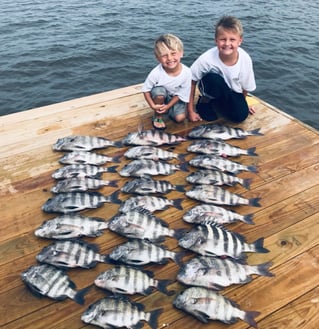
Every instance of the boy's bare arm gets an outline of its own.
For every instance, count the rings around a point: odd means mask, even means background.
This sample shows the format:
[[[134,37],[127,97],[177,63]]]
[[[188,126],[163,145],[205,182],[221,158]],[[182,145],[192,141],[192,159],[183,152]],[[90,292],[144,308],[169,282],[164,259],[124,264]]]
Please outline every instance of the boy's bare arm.
[[[188,113],[188,117],[191,122],[200,121],[202,120],[198,113],[194,111],[194,99],[195,95],[196,85],[197,82],[192,80],[191,90],[190,94],[189,101],[187,108]]]

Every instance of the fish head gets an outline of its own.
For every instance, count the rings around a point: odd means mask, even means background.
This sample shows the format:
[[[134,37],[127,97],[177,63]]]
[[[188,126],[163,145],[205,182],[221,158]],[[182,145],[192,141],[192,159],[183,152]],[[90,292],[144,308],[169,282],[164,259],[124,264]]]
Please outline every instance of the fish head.
[[[70,137],[63,137],[65,138],[60,138],[54,143],[52,147],[54,151],[55,150],[58,151],[63,150],[64,147],[72,141],[72,138]]]
[[[187,284],[191,285],[196,279],[206,273],[206,271],[203,267],[199,260],[197,258],[193,258],[192,260],[182,266],[179,271],[177,275],[177,279],[186,284]]]
[[[122,141],[123,144],[126,145],[132,145],[136,144],[137,140],[139,140],[140,136],[139,138],[140,133],[138,132],[131,132],[127,134]]]
[[[113,268],[111,269],[106,271],[102,273],[100,273],[94,281],[95,285],[99,287],[106,287],[110,289],[113,288],[117,288],[119,279],[120,279],[120,275],[118,270],[117,268]]]
[[[65,252],[56,248],[52,245],[43,248],[40,253],[36,255],[36,259],[40,262],[42,263],[46,263],[62,267],[67,267],[71,266],[68,253]]]
[[[188,249],[195,245],[197,245],[201,243],[202,241],[202,235],[200,231],[198,230],[191,230],[191,231],[187,233],[181,238],[180,238],[178,242],[179,246],[184,247],[182,248]]]
[[[57,231],[59,229],[59,225],[54,221],[50,220],[43,222],[40,227],[37,228],[34,232],[35,236],[40,237],[45,237],[49,238],[52,237],[53,233]]]
[[[86,323],[96,323],[95,320],[98,319],[99,315],[99,307],[97,303],[89,305],[89,307],[83,312],[81,316],[81,320]]]
[[[42,295],[46,293],[49,288],[49,287],[47,283],[47,279],[43,276],[42,271],[45,269],[46,265],[37,266],[33,265],[26,270],[22,272],[21,277],[22,281],[26,283],[29,288],[36,294],[38,294]]]
[[[121,231],[127,227],[129,226],[128,218],[127,218],[126,214],[122,213],[124,214],[116,215],[110,219],[109,224],[109,229],[113,231]]]
[[[196,127],[195,127],[189,132],[188,136],[192,138],[197,138],[202,137],[203,133],[208,130],[207,129],[206,125],[200,125]]]
[[[110,258],[114,260],[117,260],[125,258],[129,254],[131,249],[125,245],[120,245],[115,248],[114,248],[110,254]]]

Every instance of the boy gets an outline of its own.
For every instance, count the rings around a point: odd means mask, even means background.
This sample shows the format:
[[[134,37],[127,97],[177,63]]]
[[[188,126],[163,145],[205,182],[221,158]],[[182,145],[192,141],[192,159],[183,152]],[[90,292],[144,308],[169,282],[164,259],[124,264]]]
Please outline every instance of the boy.
[[[191,66],[192,76],[192,84],[188,109],[189,121],[198,121],[203,119],[207,121],[212,121],[217,119],[216,108],[224,116],[231,121],[236,122],[241,122],[246,119],[249,113],[253,114],[255,112],[253,108],[249,109],[245,98],[248,92],[254,91],[256,87],[252,61],[249,55],[240,46],[243,40],[243,30],[241,22],[237,18],[230,16],[224,16],[218,22],[215,29],[215,40],[216,46],[203,53]],[[201,95],[196,106],[197,113],[194,109],[194,96],[197,83]]]
[[[154,50],[155,56],[159,63],[149,74],[144,83],[142,89],[145,99],[154,112],[152,120],[153,128],[161,130],[167,128],[163,119],[164,115],[168,114],[168,116],[176,122],[183,122],[186,117],[186,112],[187,108],[186,103],[188,102],[191,88],[191,72],[188,67],[181,63],[181,59],[183,56],[183,43],[179,38],[171,34],[163,34],[155,41]]]

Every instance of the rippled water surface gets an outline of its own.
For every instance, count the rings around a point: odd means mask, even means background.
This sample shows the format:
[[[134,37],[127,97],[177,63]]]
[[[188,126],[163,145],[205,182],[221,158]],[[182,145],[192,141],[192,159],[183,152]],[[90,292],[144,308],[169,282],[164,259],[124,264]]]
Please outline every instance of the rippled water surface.
[[[0,8],[0,115],[12,113],[143,82],[147,74],[156,63],[153,54],[153,41],[159,34],[169,32],[177,35],[184,41],[185,53],[183,62],[189,66],[197,56],[213,45],[213,25],[222,14],[234,15],[241,19],[244,27],[244,39],[243,48],[247,50],[253,59],[257,85],[256,95],[282,110],[319,129],[318,91],[319,77],[318,73],[319,67],[318,55],[319,51],[319,5],[317,1],[307,2],[301,0],[271,1],[250,0],[244,1],[184,1],[166,3],[142,0],[80,0],[45,0],[1,0]]]

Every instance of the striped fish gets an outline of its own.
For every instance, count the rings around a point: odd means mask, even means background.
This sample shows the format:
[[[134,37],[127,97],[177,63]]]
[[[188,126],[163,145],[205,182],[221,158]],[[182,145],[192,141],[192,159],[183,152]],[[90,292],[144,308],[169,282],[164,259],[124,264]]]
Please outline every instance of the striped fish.
[[[208,204],[225,205],[235,206],[238,205],[245,205],[257,207],[262,206],[259,204],[260,198],[255,198],[247,199],[242,197],[238,194],[233,193],[226,190],[220,187],[211,185],[196,185],[190,190],[185,193],[188,197]]]
[[[59,159],[59,163],[64,164],[85,164],[96,165],[96,166],[105,164],[108,162],[116,162],[116,163],[120,162],[119,158],[121,158],[118,156],[112,157],[97,153],[93,152],[81,151],[73,151],[71,152],[66,154]]]
[[[158,280],[153,278],[153,274],[152,272],[122,265],[118,265],[103,272],[94,280],[94,284],[99,287],[110,291],[114,293],[128,294],[132,295],[137,293],[144,295],[148,295],[153,292],[153,288],[156,288],[163,293],[169,295],[173,292],[167,291],[167,286],[172,282],[168,280]]]
[[[165,197],[149,196],[148,195],[144,196],[140,195],[142,196],[137,196],[131,197],[124,201],[121,205],[119,209],[120,212],[125,212],[138,208],[142,208],[147,210],[150,212],[152,212],[160,210],[164,210],[169,207],[174,207],[180,210],[182,210],[183,209],[181,203],[183,200],[183,198],[173,199],[169,199]]]
[[[69,298],[81,305],[85,304],[84,303],[84,296],[87,292],[89,288],[85,288],[79,291],[76,290],[75,284],[71,281],[69,277],[64,271],[57,268],[46,264],[40,265],[34,265],[30,267],[21,274],[21,279],[26,285],[35,295],[46,296],[53,299],[58,300],[63,300]]]
[[[198,224],[209,221],[214,222],[218,224],[222,224],[233,223],[239,221],[241,221],[247,224],[254,224],[252,220],[253,218],[253,214],[242,215],[230,210],[224,209],[226,208],[208,204],[202,204],[194,207],[187,211],[183,216],[183,220],[189,223],[198,223]]]
[[[137,329],[143,327],[142,321],[147,321],[151,329],[158,329],[158,318],[162,311],[162,309],[157,309],[150,312],[144,312],[144,305],[139,303],[133,302],[124,296],[116,296],[109,296],[101,299],[90,305],[84,312],[81,317],[81,320],[85,323],[99,326],[100,327],[109,329],[114,328],[128,328]]]
[[[247,243],[244,237],[237,233],[226,230],[224,227],[217,224],[208,222],[196,226],[182,237],[178,241],[179,246],[197,253],[204,256],[227,256],[238,259],[242,259],[246,258],[244,252],[250,252],[266,253],[270,251],[263,247],[264,238],[261,238],[252,243]]]
[[[179,160],[183,162],[185,161],[184,156],[183,154],[179,154],[169,151],[163,149],[155,146],[144,145],[140,146],[137,146],[129,148],[123,155],[129,159],[147,159],[156,161],[161,160],[165,161],[166,160],[178,159]]]
[[[63,214],[79,211],[86,209],[90,209],[102,207],[105,202],[111,202],[119,204],[122,202],[118,198],[119,191],[117,191],[109,196],[105,196],[98,192],[72,192],[62,193],[58,194],[53,197],[48,199],[42,207],[42,211],[49,213],[65,213]]]
[[[96,149],[106,148],[110,146],[121,147],[121,142],[112,141],[108,139],[101,137],[92,136],[78,135],[72,135],[74,136],[69,136],[58,139],[52,147],[56,151],[90,151]]]
[[[185,192],[184,186],[180,185],[172,185],[169,181],[163,180],[154,180],[149,177],[144,177],[140,178],[137,178],[131,181],[126,182],[121,189],[122,192],[129,193],[137,194],[141,195],[156,194],[158,193],[163,194],[169,193],[171,191],[175,190],[181,192]]]
[[[202,169],[188,175],[186,178],[186,181],[192,184],[196,184],[215,185],[219,186],[222,185],[233,186],[237,184],[240,184],[247,189],[251,188],[250,187],[251,179],[244,179],[236,176],[232,174],[225,173],[221,171],[217,170]]]
[[[102,235],[103,231],[108,228],[108,222],[101,218],[95,217],[89,217],[80,215],[75,213],[62,215],[45,221],[34,232],[37,237],[52,239],[67,239],[76,238],[84,236],[91,237],[96,237]]]
[[[167,223],[161,219],[148,212],[143,209],[138,208],[134,210],[128,210],[121,214],[116,215],[111,218],[109,222],[109,229],[112,231],[129,238],[142,239],[146,239],[153,242],[159,242],[164,240],[166,236],[177,238],[179,237],[179,230],[174,230],[169,228]]]
[[[207,169],[214,169],[224,171],[231,173],[236,174],[242,171],[246,171],[257,172],[257,168],[255,166],[249,165],[250,166],[243,165],[237,162],[222,158],[222,157],[214,155],[210,155],[206,154],[208,155],[198,155],[189,161],[189,164],[195,167],[197,167]]]
[[[186,163],[180,165],[167,163],[162,161],[158,161],[143,159],[134,160],[124,166],[119,172],[120,175],[126,177],[141,177],[159,175],[170,175],[179,170],[188,171]]]
[[[244,311],[239,308],[236,303],[209,289],[201,287],[191,287],[178,294],[173,303],[175,307],[184,311],[192,315],[199,320],[207,324],[211,320],[218,320],[227,324],[231,324],[236,323],[240,319],[248,323],[251,327],[258,328],[255,319],[260,313],[253,311]]]
[[[99,247],[95,244],[89,244],[82,240],[65,240],[61,241],[56,241],[43,248],[39,254],[37,254],[36,258],[39,262],[48,264],[56,266],[62,268],[77,268],[77,267],[89,269],[95,267],[98,262],[108,262],[108,256],[99,254]]]
[[[258,155],[255,152],[256,148],[254,147],[247,149],[242,149],[238,147],[231,145],[223,141],[213,140],[198,140],[193,142],[187,147],[187,151],[196,153],[217,155],[226,157],[227,156],[231,156],[236,157],[241,155],[256,156]]]
[[[242,139],[248,136],[262,136],[263,134],[261,133],[259,128],[252,130],[244,130],[240,128],[236,128],[218,124],[205,124],[193,128],[188,134],[188,137],[193,138],[200,138],[219,139],[223,140],[236,139]]]
[[[182,266],[177,275],[177,280],[187,285],[199,286],[219,290],[234,284],[244,284],[252,281],[251,275],[257,275],[270,277],[275,276],[269,272],[269,267],[273,264],[269,262],[256,265],[249,265],[230,258],[208,257],[200,256],[192,259]]]
[[[104,180],[93,178],[71,178],[67,179],[61,180],[56,183],[56,185],[51,188],[51,192],[55,193],[78,192],[84,192],[90,190],[96,190],[106,186],[115,187],[117,187],[118,180]]]
[[[155,130],[145,130],[136,132],[132,132],[128,133],[126,137],[121,141],[125,145],[137,145],[143,146],[147,145],[151,146],[170,145],[175,145],[187,140],[186,138],[175,134],[171,134],[163,131]]]
[[[151,263],[166,264],[169,258],[181,266],[181,259],[185,254],[180,252],[179,253],[171,251],[161,245],[155,244],[147,240],[133,239],[125,243],[117,246],[112,250],[109,256],[111,260],[121,262],[130,265],[136,266],[149,264]]]
[[[52,178],[59,180],[59,179],[80,178],[87,178],[85,177],[94,178],[99,178],[103,175],[101,174],[105,172],[115,173],[116,171],[117,166],[107,167],[103,167],[94,165],[84,164],[74,164],[72,165],[67,165],[62,167],[58,169],[52,174]]]

